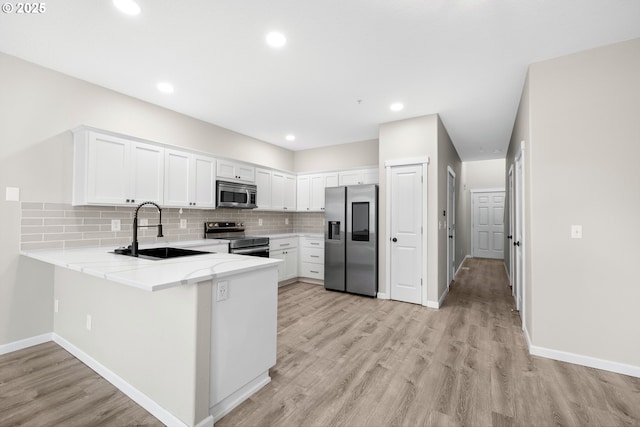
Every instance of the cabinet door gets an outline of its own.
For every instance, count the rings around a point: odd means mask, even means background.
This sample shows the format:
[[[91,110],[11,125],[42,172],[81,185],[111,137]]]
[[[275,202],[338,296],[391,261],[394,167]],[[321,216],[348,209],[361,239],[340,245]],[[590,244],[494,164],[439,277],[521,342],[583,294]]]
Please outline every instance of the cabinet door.
[[[297,180],[295,176],[289,175],[284,175],[284,210],[296,211],[296,184]]]
[[[283,210],[285,201],[285,177],[282,173],[273,171],[272,175],[271,184],[271,205],[273,209]]]
[[[123,204],[130,203],[131,196],[129,194],[131,183],[131,142],[118,137],[90,132],[88,141],[87,164],[87,203],[94,204]]]
[[[314,211],[322,211],[324,208],[324,201],[325,197],[324,192],[325,187],[324,176],[322,175],[314,175],[310,177],[310,195],[309,210]]]
[[[338,173],[332,173],[328,174],[325,174],[325,188],[328,187],[334,187],[339,185],[339,180]]]
[[[191,159],[191,170],[192,172],[190,189],[191,193],[189,203],[190,206],[201,208],[215,208],[215,180],[216,176],[215,172],[216,160],[210,157],[198,155],[193,155]]]
[[[308,211],[310,208],[310,176],[297,176],[297,211]]]
[[[284,275],[283,280],[286,280],[294,278],[298,276],[298,250],[294,248],[295,249],[288,249],[284,251]]]
[[[134,142],[131,147],[132,162],[131,173],[132,178],[130,195],[132,202],[137,204],[146,201],[152,201],[163,205],[164,191],[164,148],[147,144]]]
[[[252,166],[241,164],[236,164],[236,172],[238,176],[238,180],[251,183],[255,183],[255,168]]]
[[[164,194],[164,206],[188,207],[190,199],[190,185],[189,185],[191,174],[191,154],[175,150],[165,149],[165,156]]]
[[[257,187],[256,202],[258,209],[269,209],[272,207],[271,202],[271,171],[263,169],[256,168],[255,175],[255,182]]]
[[[284,250],[278,250],[276,251],[270,251],[270,253],[269,257],[271,258],[283,260],[284,262],[278,264],[278,280],[279,282],[284,280],[285,274],[287,270],[285,265],[286,263],[285,255]]]
[[[339,172],[339,185],[356,185],[361,183],[361,171],[348,171],[344,172]]]
[[[255,180],[254,173],[255,175],[255,168],[249,165],[225,160],[217,160],[217,176],[221,178],[228,179],[234,181],[240,181],[253,183]]]

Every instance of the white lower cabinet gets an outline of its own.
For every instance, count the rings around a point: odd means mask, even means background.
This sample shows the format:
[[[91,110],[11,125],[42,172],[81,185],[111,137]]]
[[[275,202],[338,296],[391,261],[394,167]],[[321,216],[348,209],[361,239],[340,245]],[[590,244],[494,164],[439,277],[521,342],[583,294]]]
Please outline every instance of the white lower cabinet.
[[[278,266],[278,281],[281,282],[298,277],[298,237],[285,237],[287,238],[270,239],[270,258],[282,259],[284,262]]]
[[[324,239],[321,237],[312,237],[302,236],[300,240],[299,272],[299,276],[318,280],[324,280]]]

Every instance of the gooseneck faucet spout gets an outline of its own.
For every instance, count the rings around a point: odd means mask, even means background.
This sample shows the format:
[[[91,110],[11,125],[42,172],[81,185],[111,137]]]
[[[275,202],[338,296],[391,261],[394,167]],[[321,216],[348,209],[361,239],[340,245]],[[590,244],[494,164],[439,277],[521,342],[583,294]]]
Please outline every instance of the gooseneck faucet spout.
[[[157,237],[163,237],[162,228],[162,221],[161,217],[162,213],[162,210],[159,205],[154,202],[149,201],[145,201],[138,205],[135,211],[133,222],[133,234],[131,248],[131,255],[137,257],[138,255],[138,237],[137,233],[138,227],[157,227],[158,232]],[[146,205],[152,205],[156,207],[159,213],[158,225],[154,225],[138,226],[138,213],[141,207]]]

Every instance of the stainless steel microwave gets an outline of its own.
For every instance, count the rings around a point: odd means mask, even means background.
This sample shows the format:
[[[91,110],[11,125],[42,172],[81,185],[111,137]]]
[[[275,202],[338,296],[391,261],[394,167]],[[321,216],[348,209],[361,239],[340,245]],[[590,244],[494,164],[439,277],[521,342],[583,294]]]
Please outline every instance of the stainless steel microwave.
[[[220,208],[227,207],[225,208],[253,209],[257,207],[256,202],[256,194],[257,186],[252,184],[239,183],[224,181],[216,181],[217,199],[217,207]]]

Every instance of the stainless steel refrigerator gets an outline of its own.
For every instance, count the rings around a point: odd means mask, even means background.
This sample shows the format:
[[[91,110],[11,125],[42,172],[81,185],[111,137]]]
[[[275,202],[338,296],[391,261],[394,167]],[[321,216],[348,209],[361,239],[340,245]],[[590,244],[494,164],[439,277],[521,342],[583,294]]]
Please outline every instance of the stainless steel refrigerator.
[[[377,293],[378,281],[377,227],[378,215],[378,185],[363,185],[329,187],[325,189],[325,273],[324,284],[326,289],[346,292],[375,297]]]

